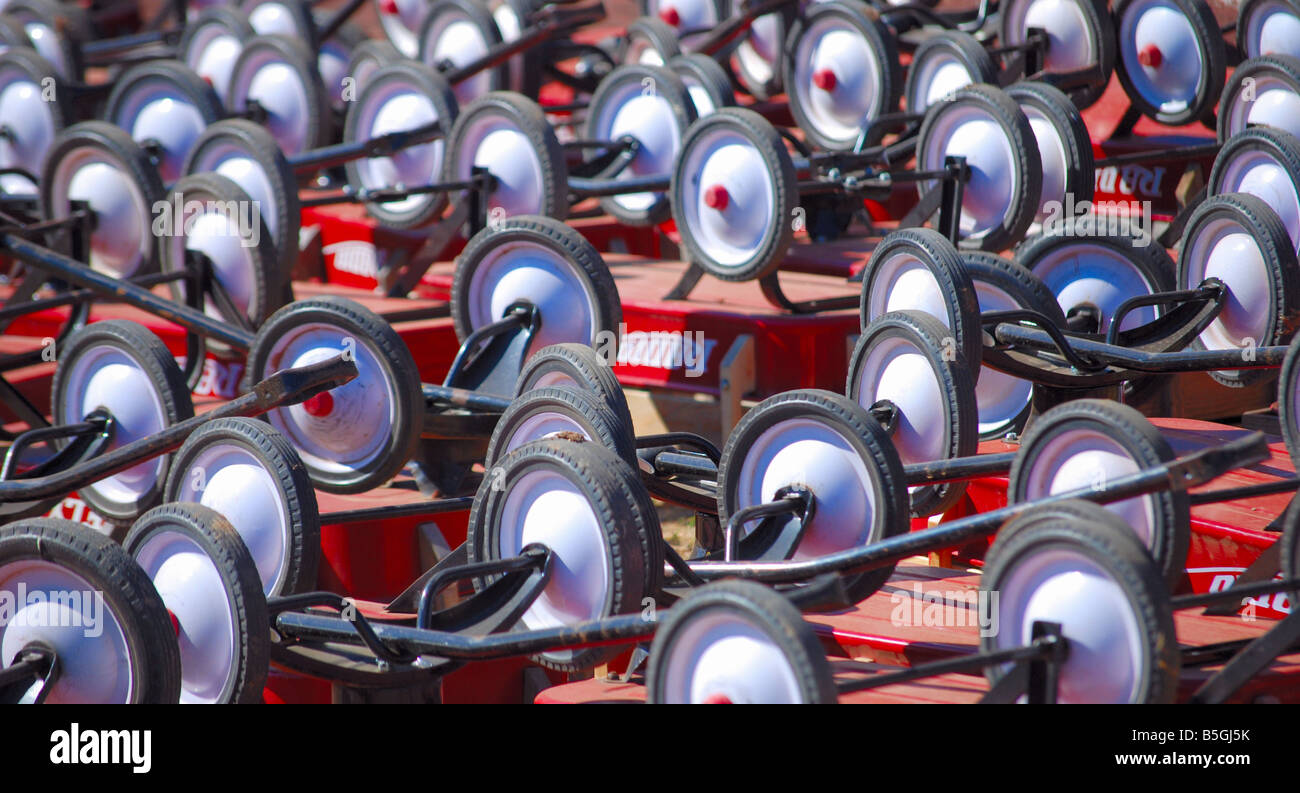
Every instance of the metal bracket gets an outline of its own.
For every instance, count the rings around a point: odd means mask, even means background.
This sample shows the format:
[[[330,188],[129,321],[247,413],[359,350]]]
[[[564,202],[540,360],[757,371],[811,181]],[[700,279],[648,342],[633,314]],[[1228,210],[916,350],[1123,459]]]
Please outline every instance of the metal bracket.
[[[0,704],[43,704],[62,671],[57,655],[53,649],[43,644],[33,642],[20,649],[9,666],[0,670]]]

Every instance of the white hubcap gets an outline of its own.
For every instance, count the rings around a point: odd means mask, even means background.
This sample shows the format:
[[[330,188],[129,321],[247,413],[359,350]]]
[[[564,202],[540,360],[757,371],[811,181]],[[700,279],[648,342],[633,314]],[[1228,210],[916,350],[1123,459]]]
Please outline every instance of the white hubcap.
[[[158,531],[136,550],[135,559],[149,576],[167,608],[176,619],[182,666],[182,703],[215,703],[235,673],[236,652],[236,629],[233,607],[218,570],[205,551],[189,537],[176,532]]]
[[[12,596],[15,610],[7,622],[0,622],[0,668],[8,667],[19,652],[30,643],[39,642],[55,649],[62,672],[45,701],[54,704],[83,703],[126,703],[131,701],[135,683],[130,666],[130,652],[122,627],[104,599],[102,591],[71,571],[46,561],[24,560],[0,566],[0,592]]]
[[[254,455],[237,445],[214,443],[195,456],[173,500],[199,503],[216,511],[226,518],[237,531],[255,561],[265,594],[269,597],[285,593],[288,551],[292,542],[288,511],[277,482]]]

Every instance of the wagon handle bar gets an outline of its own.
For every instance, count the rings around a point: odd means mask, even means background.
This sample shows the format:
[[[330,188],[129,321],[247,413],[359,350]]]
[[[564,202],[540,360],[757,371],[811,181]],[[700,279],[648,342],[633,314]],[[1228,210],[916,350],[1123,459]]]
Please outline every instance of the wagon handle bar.
[[[1268,445],[1263,433],[1254,432],[1218,447],[1208,448],[1109,482],[1102,488],[1087,487],[1005,507],[952,521],[930,528],[899,535],[868,545],[808,560],[790,561],[695,562],[690,565],[694,573],[707,580],[731,576],[753,579],[768,583],[793,583],[831,572],[849,575],[882,568],[914,555],[988,536],[1005,522],[1035,508],[1074,499],[1106,504],[1165,489],[1183,490],[1203,484],[1234,469],[1258,463],[1269,457]]]

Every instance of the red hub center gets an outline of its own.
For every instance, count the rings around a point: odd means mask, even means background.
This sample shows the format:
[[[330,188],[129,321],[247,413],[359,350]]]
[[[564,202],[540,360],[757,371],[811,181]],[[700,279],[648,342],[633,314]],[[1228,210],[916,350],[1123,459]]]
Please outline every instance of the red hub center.
[[[1154,44],[1149,44],[1138,52],[1138,61],[1142,66],[1150,68],[1156,68],[1160,67],[1163,61],[1163,56],[1159,48]]]
[[[704,202],[707,207],[719,211],[725,210],[729,203],[729,195],[725,187],[719,184],[714,184],[705,189],[704,194]]]
[[[829,92],[835,89],[837,85],[837,78],[834,72],[828,68],[824,68],[815,72],[812,76],[812,80],[815,86],[821,90]]]
[[[302,404],[304,410],[309,416],[318,417],[328,416],[332,411],[334,404],[333,398],[329,392],[323,392],[304,401]]]
[[[664,23],[674,28],[679,26],[681,21],[679,12],[674,7],[666,7],[660,10],[659,17]]]
[[[703,704],[734,704],[725,694],[716,693],[710,695],[703,700]]]
[[[380,9],[382,13],[389,15],[396,15],[399,13],[396,0],[382,0],[380,4]]]
[[[180,630],[179,621],[175,614],[169,609],[167,612],[175,634],[179,638]]]

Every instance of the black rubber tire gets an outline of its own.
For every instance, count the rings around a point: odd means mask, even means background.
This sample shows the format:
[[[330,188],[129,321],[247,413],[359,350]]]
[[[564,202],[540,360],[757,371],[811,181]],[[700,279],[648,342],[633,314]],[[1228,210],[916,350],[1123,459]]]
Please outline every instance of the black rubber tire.
[[[1000,531],[986,558],[980,583],[981,593],[1002,592],[999,608],[1006,609],[1008,596],[1004,589],[1004,580],[1024,554],[1063,546],[1084,552],[1092,562],[1110,574],[1126,593],[1143,635],[1149,660],[1133,700],[1144,703],[1170,703],[1176,695],[1180,665],[1179,651],[1168,592],[1149,555],[1125,524],[1112,513],[1089,502],[1067,501],[1049,507],[1033,509],[1008,522]],[[981,637],[981,649],[985,651],[1011,646],[1010,642],[1020,642],[1022,626],[1002,626],[998,635]],[[985,666],[985,676],[994,684],[1005,673],[1001,666]],[[1002,635],[1015,637],[1004,643],[996,641]]]
[[[1044,315],[1058,327],[1065,327],[1065,319],[1055,297],[1042,281],[1012,260],[995,254],[979,251],[971,251],[960,254],[978,295],[981,285],[1001,292],[1019,308],[1034,311]],[[980,433],[980,440],[992,440],[1006,437],[1008,433],[1020,434],[1031,420],[1033,413],[1033,398],[1026,403],[1024,410],[1009,422]],[[977,407],[980,393],[977,387]]]
[[[716,278],[729,281],[757,280],[776,271],[794,238],[793,224],[789,222],[799,201],[796,173],[784,140],[774,127],[759,114],[746,108],[734,107],[720,110],[698,121],[692,126],[683,143],[672,177],[670,188],[672,215],[681,238],[686,259]],[[777,210],[772,230],[756,253],[737,266],[727,266],[713,261],[696,238],[683,195],[684,188],[698,181],[699,174],[686,174],[687,155],[694,142],[718,127],[725,127],[745,137],[761,153],[773,182],[773,202]]]
[[[807,100],[795,75],[799,47],[806,31],[828,17],[835,18],[853,29],[869,46],[875,57],[877,70],[884,84],[877,87],[877,102],[864,121],[898,111],[904,82],[895,34],[880,21],[879,16],[866,5],[848,0],[833,0],[812,5],[793,23],[785,47],[783,81],[789,101],[789,107],[798,127],[814,145],[828,150],[845,151],[853,149],[858,141],[858,134],[847,138],[837,138],[822,131],[807,110]],[[885,131],[878,127],[864,139],[864,145],[871,146],[879,142]]]
[[[189,174],[211,170],[210,154],[226,147],[235,147],[245,156],[257,164],[266,178],[275,207],[261,209],[264,218],[273,211],[276,222],[274,238],[279,272],[287,274],[292,272],[298,260],[301,213],[296,178],[286,158],[266,129],[246,119],[227,119],[211,126],[196,142],[184,166],[185,173]]]
[[[51,384],[51,413],[57,425],[80,421],[82,417],[65,416],[69,372],[77,360],[89,350],[103,346],[111,347],[133,359],[148,377],[166,416],[168,427],[192,417],[194,413],[190,392],[180,368],[163,342],[142,326],[127,320],[110,319],[92,323],[74,332],[58,352],[58,364]],[[144,512],[162,502],[165,483],[174,458],[166,454],[155,485],[135,503],[116,503],[99,493],[93,484],[80,489],[78,493],[88,506],[114,527],[128,525]]]
[[[241,42],[249,41],[256,35],[246,14],[233,6],[216,5],[205,8],[196,16],[185,24],[175,50],[176,58],[185,62],[197,71],[196,55],[190,49],[196,45],[196,39],[208,26],[215,26],[228,32],[231,37]]]
[[[241,249],[248,252],[252,260],[252,294],[244,320],[256,329],[275,311],[283,305],[283,297],[289,274],[280,270],[273,240],[259,213],[255,219],[259,226],[256,244],[246,238],[240,241]],[[172,208],[183,207],[186,201],[222,202],[222,206],[251,207],[251,198],[237,183],[217,173],[203,173],[184,176],[173,185],[167,201]],[[179,272],[186,269],[184,258],[185,241],[169,236],[160,239],[160,263],[163,272]],[[169,286],[174,301],[185,304],[185,286],[180,281],[170,281]],[[222,315],[227,323],[237,324],[242,320],[237,316]],[[210,340],[208,345],[223,349],[229,349],[227,345],[216,345]],[[173,239],[177,240],[178,251],[170,244]]]
[[[1175,276],[1175,265],[1165,249],[1152,237],[1143,245],[1139,245],[1136,237],[1095,233],[1095,222],[1070,218],[1063,221],[1060,233],[1041,236],[1027,242],[1015,251],[1015,263],[1028,270],[1046,283],[1042,261],[1059,247],[1066,247],[1084,242],[1097,245],[1115,253],[1133,268],[1144,280],[1150,293],[1174,290]],[[1104,333],[1109,326],[1110,317],[1104,317],[1099,330]],[[1073,307],[1060,306],[1067,318]]]
[[[1270,280],[1268,314],[1271,319],[1266,333],[1252,343],[1257,346],[1282,346],[1288,344],[1296,329],[1295,318],[1300,312],[1300,268],[1293,245],[1282,221],[1268,205],[1255,196],[1239,193],[1229,193],[1211,197],[1199,205],[1188,220],[1185,229],[1179,258],[1177,282],[1179,289],[1195,289],[1200,283],[1191,284],[1187,248],[1203,224],[1225,217],[1238,225],[1255,240],[1263,256]],[[1221,384],[1230,387],[1241,387],[1276,377],[1276,369],[1241,369],[1237,370],[1214,370],[1207,373]],[[1206,349],[1199,336],[1190,346],[1194,349]]]
[[[6,50],[16,48],[31,49],[32,43],[21,24],[16,20],[9,17],[0,17],[0,46]]]
[[[70,100],[70,91],[63,90],[67,82],[58,75],[53,66],[31,47],[14,47],[0,53],[0,76],[12,70],[24,80],[30,80],[35,86],[52,86],[54,90],[43,92],[41,106],[48,115],[54,135],[60,135],[63,130],[77,120],[79,112]],[[33,182],[39,186],[42,177],[41,170],[47,152],[40,152],[39,161],[27,162],[20,165],[14,162],[13,166],[22,167],[30,173]]]
[[[877,317],[887,312],[888,305],[872,299],[874,287],[887,258],[896,254],[912,257],[924,264],[935,279],[945,298],[948,314],[937,318],[950,330],[965,361],[976,368],[972,381],[978,382],[978,367],[982,358],[982,332],[977,295],[961,255],[943,235],[931,229],[914,228],[892,231],[877,245],[863,271],[860,305],[860,327],[865,328]]]
[[[166,194],[156,168],[145,151],[124,131],[110,123],[99,121],[86,121],[66,128],[53,140],[42,168],[39,189],[41,216],[48,220],[67,217],[70,213],[68,207],[54,206],[54,185],[62,160],[76,150],[89,148],[97,150],[115,163],[116,167],[135,183],[143,203],[139,209],[142,217],[150,220],[150,227],[144,230],[142,238],[150,240],[147,251],[142,252],[139,262],[131,272],[123,273],[110,272],[106,274],[128,277],[153,273],[158,269],[158,243],[151,230],[155,206]]]
[[[247,356],[244,389],[281,368],[279,361],[270,360],[273,345],[283,334],[302,324],[319,323],[337,328],[341,337],[355,339],[357,344],[366,346],[376,359],[384,364],[395,391],[391,396],[394,410],[393,428],[383,452],[364,469],[342,474],[318,470],[306,462],[314,487],[326,492],[346,494],[364,492],[385,483],[396,475],[415,454],[423,426],[424,404],[418,370],[410,351],[401,337],[384,319],[354,301],[336,296],[326,296],[295,301],[272,315],[259,331]],[[270,422],[276,410],[263,417]]]
[[[369,77],[364,87],[358,87],[356,100],[348,104],[343,133],[343,142],[362,142],[364,133],[358,129],[369,94],[380,90],[389,83],[395,83],[413,88],[432,104],[444,129],[448,129],[454,124],[458,111],[455,95],[447,81],[425,64],[411,60],[399,60],[376,69]],[[424,204],[413,211],[400,212],[387,209],[385,203],[374,202],[366,204],[367,213],[386,226],[404,229],[427,225],[441,217],[448,203],[448,192],[437,192],[424,195]],[[360,161],[351,159],[344,167],[348,183],[357,189],[364,188],[358,168]],[[441,177],[440,171],[423,176],[424,184],[435,184]],[[415,187],[422,183],[418,182],[409,186]]]
[[[676,56],[669,61],[667,66],[682,79],[692,97],[692,103],[697,118],[714,110],[734,106],[736,102],[734,89],[725,69],[714,59],[701,53],[691,53]],[[706,97],[712,107],[701,108],[696,96],[692,91],[695,86]]]
[[[875,513],[866,546],[909,531],[908,495],[901,461],[887,433],[865,408],[843,395],[816,389],[801,389],[769,397],[747,412],[728,436],[718,468],[717,506],[719,526],[726,527],[732,514],[741,507],[737,490],[746,455],[754,443],[767,431],[781,422],[793,419],[815,420],[827,426],[846,440],[861,457],[864,466],[873,479],[871,483]],[[845,578],[844,587],[852,602],[863,601],[887,582],[895,567],[891,565]],[[742,557],[748,559],[780,561],[781,557],[768,554],[768,549],[757,549],[759,554]],[[830,509],[833,505],[819,504],[818,511]]]
[[[1022,308],[1035,311],[1043,314],[1060,326],[1064,326],[1065,318],[1055,297],[1043,282],[1014,260],[995,254],[979,251],[970,251],[961,253],[961,258],[973,283],[987,283],[1005,292]]]
[[[160,531],[173,532],[184,536],[198,545],[214,565],[224,588],[234,628],[233,669],[215,704],[253,704],[261,702],[269,669],[270,627],[267,605],[251,554],[231,524],[219,513],[197,504],[187,503],[171,503],[154,508],[139,518],[122,544],[125,552],[136,558],[143,544]]]
[[[1070,90],[1070,100],[1080,109],[1089,107],[1101,98],[1110,82],[1117,58],[1116,34],[1113,21],[1106,0],[1076,0],[1075,4],[1085,18],[1091,36],[1098,46],[1098,65],[1102,68],[1099,82],[1084,88]],[[1023,32],[1015,33],[1011,31],[1012,20],[1019,16],[1014,14],[1012,4],[1008,3],[1001,8],[999,27],[999,44],[1023,43],[1025,38]]]
[[[542,205],[538,214],[561,220],[566,218],[569,210],[568,193],[568,175],[564,152],[541,107],[523,95],[504,91],[496,91],[480,97],[462,109],[447,139],[443,157],[443,176],[446,181],[462,180],[470,178],[470,168],[459,168],[462,159],[471,164],[472,160],[464,150],[463,137],[471,124],[483,115],[503,117],[529,140],[538,159],[543,181]],[[493,194],[488,193],[486,199],[490,207]]]
[[[64,62],[68,67],[68,73],[60,76],[65,80],[81,83],[86,64],[81,52],[81,45],[93,39],[89,18],[85,10],[76,4],[59,2],[52,0],[10,0],[4,7],[3,12],[9,18],[18,20],[23,25],[30,21],[45,25],[55,31],[57,44]]]
[[[1219,100],[1216,129],[1218,143],[1224,143],[1234,134],[1247,128],[1246,119],[1249,115],[1232,112],[1239,106],[1239,100],[1249,105],[1252,99],[1247,98],[1258,94],[1257,82],[1262,79],[1277,80],[1285,84],[1295,93],[1300,95],[1300,57],[1274,54],[1255,57],[1245,61],[1235,67],[1226,82]]]
[[[1288,451],[1294,464],[1300,469],[1300,335],[1296,335],[1290,343],[1280,371],[1277,398],[1279,417],[1283,437]]]
[[[1009,503],[1032,501],[1052,493],[1029,493],[1029,475],[1045,445],[1062,432],[1077,429],[1097,433],[1120,446],[1142,470],[1173,461],[1177,455],[1156,427],[1134,408],[1110,400],[1078,399],[1059,405],[1043,413],[1024,436],[1009,475],[1007,494]],[[1191,532],[1189,499],[1185,490],[1167,490],[1146,496],[1154,517],[1150,553],[1167,585],[1173,590],[1184,577]]]
[[[1116,0],[1112,11],[1118,52],[1116,63],[1119,81],[1134,108],[1160,123],[1171,126],[1180,126],[1202,121],[1212,128],[1215,106],[1223,90],[1227,67],[1227,47],[1224,34],[1208,2],[1204,0],[1170,0],[1183,14],[1193,29],[1201,46],[1201,58],[1203,66],[1195,96],[1185,109],[1174,112],[1165,112],[1145,99],[1135,87],[1130,71],[1140,65],[1127,63],[1120,42],[1125,34],[1124,17],[1126,10],[1135,0]]]
[[[104,119],[130,132],[130,127],[124,121],[125,105],[131,98],[133,93],[151,84],[161,83],[181,93],[185,101],[195,109],[201,117],[204,127],[217,122],[226,115],[214,88],[183,62],[175,60],[156,60],[138,64],[127,69],[114,80],[114,86],[106,102],[103,112]],[[157,163],[164,180],[173,181],[179,174],[188,151],[175,153],[176,157],[171,175],[163,162]]]
[[[243,0],[237,6],[248,18],[251,24],[254,11],[258,6],[272,4],[283,6],[296,29],[292,37],[296,40],[302,42],[310,52],[314,53],[319,50],[318,30],[309,4],[298,0]],[[271,35],[271,32],[264,33],[254,28],[256,35]]]
[[[917,137],[917,167],[931,170],[943,168],[942,152],[933,163],[923,158],[943,114],[960,105],[973,105],[986,111],[1001,127],[1015,156],[1018,174],[1016,194],[1011,212],[997,225],[983,233],[978,238],[964,237],[959,241],[959,247],[995,251],[1007,250],[1023,239],[1039,208],[1042,185],[1042,167],[1035,136],[1027,118],[1013,98],[994,85],[970,85],[954,92],[951,100],[941,103],[926,113]],[[922,195],[932,187],[921,181],[917,191]]]
[[[693,592],[672,608],[657,630],[650,652],[647,668],[646,699],[651,704],[683,704],[666,690],[665,669],[675,639],[700,615],[720,612],[743,619],[779,647],[795,676],[802,704],[831,704],[837,702],[837,693],[831,667],[821,643],[813,629],[790,601],[770,588],[751,581],[729,580],[711,584]]]
[[[657,96],[663,99],[670,109],[678,130],[679,140],[684,140],[691,125],[696,119],[696,109],[685,84],[670,68],[637,64],[625,64],[617,67],[602,79],[589,101],[582,136],[590,140],[610,140],[613,131],[602,122],[601,115],[605,105],[616,91],[626,90],[630,82],[640,94],[648,83]],[[635,226],[650,226],[659,224],[668,218],[671,212],[668,195],[662,192],[646,209],[632,209],[620,203],[617,196],[604,196],[599,199],[601,209],[624,224]],[[629,164],[627,174],[632,175]]]
[[[121,127],[120,111],[129,93],[141,83],[153,80],[160,80],[180,90],[189,102],[198,110],[207,125],[223,119],[225,113],[217,96],[211,85],[184,63],[176,60],[154,60],[134,65],[115,78],[112,89],[105,104],[104,119]]]
[[[587,390],[599,395],[621,420],[629,427],[635,426],[623,389],[612,370],[613,362],[605,359],[591,346],[578,343],[564,343],[547,346],[533,354],[524,365],[516,382],[515,395],[521,395],[532,389],[551,386],[568,386]]]
[[[565,417],[579,427],[585,440],[601,445],[614,451],[631,466],[637,467],[636,442],[631,425],[624,422],[598,395],[588,391],[566,386],[532,389],[514,399],[496,424],[487,448],[483,466],[489,469],[508,452],[525,444],[516,440],[522,423],[542,413],[555,413]]]
[[[302,42],[282,36],[254,36],[246,42],[232,70],[229,91],[225,101],[227,109],[232,115],[246,111],[248,86],[240,84],[255,72],[257,60],[267,51],[278,62],[291,68],[300,82],[307,107],[305,136],[302,145],[303,151],[319,148],[330,143],[331,124],[330,119],[331,106],[316,66],[315,51],[307,48]],[[289,156],[300,152],[284,152]]]
[[[944,339],[949,337],[949,332],[939,320],[923,312],[899,311],[878,316],[862,332],[850,358],[846,395],[852,400],[868,408],[875,400],[863,405],[864,398],[859,392],[862,366],[870,349],[882,339],[901,337],[926,355],[946,397],[944,409],[947,428],[946,459],[973,456],[978,448],[978,416],[972,367],[955,345],[944,345]],[[957,503],[965,492],[967,482],[948,482],[918,487],[910,492],[910,514],[921,517],[942,513]],[[903,461],[905,465],[910,462],[931,462],[927,460]]]
[[[1206,186],[1206,197],[1236,191],[1232,186],[1225,184],[1227,171],[1234,156],[1241,152],[1264,152],[1288,172],[1297,195],[1300,196],[1300,139],[1284,131],[1265,127],[1252,127],[1234,135],[1224,143],[1215,159]]]
[[[773,99],[783,91],[782,76],[782,62],[786,56],[786,52],[781,52],[774,63],[767,64],[773,73],[766,79],[759,75],[753,75],[746,72],[739,54],[741,48],[748,46],[749,33],[744,37],[739,39],[729,58],[728,66],[738,85],[756,99],[762,101]],[[781,6],[778,10],[757,17],[751,24],[751,32],[754,24],[768,16],[775,16],[781,27],[776,37],[778,47],[783,48],[796,15],[796,4],[792,3]],[[739,13],[739,7],[734,6],[730,9],[733,16]]]
[[[418,34],[419,50],[418,60],[436,71],[442,71],[440,64],[434,61],[430,38],[439,16],[449,15],[452,20],[469,22],[476,28],[489,48],[502,43],[501,33],[485,4],[471,0],[432,0],[426,3]],[[488,79],[488,92],[507,90],[510,81],[508,62],[504,63],[473,76],[487,75]],[[459,96],[463,101],[469,97]]]
[[[1292,499],[1282,517],[1283,526],[1282,533],[1276,542],[1280,543],[1281,571],[1283,578],[1293,580],[1300,576],[1300,501]],[[1291,603],[1295,604],[1300,596],[1300,589],[1291,589],[1286,593]]]
[[[242,417],[218,419],[207,423],[189,437],[173,458],[172,469],[166,481],[166,502],[191,500],[202,495],[188,491],[187,485],[192,484],[197,459],[204,450],[213,445],[235,446],[253,456],[277,484],[287,521],[285,544],[288,553],[282,584],[268,593],[269,598],[316,590],[320,556],[320,515],[314,488],[308,470],[294,448],[284,436],[264,422]]]
[[[370,76],[376,70],[400,62],[409,62],[396,47],[386,40],[380,39],[366,39],[352,49],[346,72],[354,81],[352,85],[353,99],[359,96]]]
[[[1023,111],[1027,108],[1038,113],[1053,126],[1055,133],[1063,147],[1066,158],[1066,174],[1065,195],[1060,198],[1040,194],[1039,214],[1047,214],[1048,208],[1043,205],[1050,201],[1064,203],[1072,200],[1076,205],[1094,198],[1096,169],[1090,135],[1078,109],[1065,93],[1046,83],[1030,81],[1012,84],[1004,90],[1020,105]]]
[[[512,243],[520,243],[543,248],[570,263],[579,274],[589,282],[588,296],[594,309],[591,339],[571,340],[595,347],[601,345],[604,333],[617,333],[623,317],[616,285],[608,267],[595,248],[585,237],[559,220],[538,216],[518,216],[504,220],[494,228],[486,228],[471,239],[457,259],[450,296],[450,311],[458,339],[463,343],[476,328],[473,322],[470,291],[474,273],[487,255],[500,246]]]
[[[663,540],[657,514],[637,474],[616,453],[597,444],[560,440],[548,440],[528,444],[510,453],[489,470],[476,494],[469,518],[466,545],[470,564],[498,559],[499,516],[515,479],[527,472],[540,469],[557,472],[585,494],[603,530],[611,564],[607,571],[612,586],[602,616],[637,613],[643,609],[645,600],[659,591],[663,568]],[[621,653],[621,647],[592,647],[535,655],[532,660],[548,668],[569,672],[587,670]],[[480,590],[489,582],[477,579],[475,586]]]
[[[110,610],[122,629],[128,647],[134,687],[132,704],[166,704],[179,702],[181,687],[181,659],[179,645],[165,606],[146,574],[117,543],[82,524],[62,519],[36,518],[0,526],[0,564],[29,560],[50,562],[66,568],[93,585],[102,594],[105,608]]]
[[[1265,4],[1271,4],[1274,0],[1244,0],[1238,6],[1238,14],[1236,22],[1235,43],[1238,51],[1243,59],[1252,59],[1262,56],[1258,49],[1258,42],[1249,41],[1249,36],[1242,32],[1248,30],[1251,16]],[[1290,10],[1296,17],[1300,18],[1300,4],[1293,0],[1278,0],[1281,4],[1291,6]]]
[[[644,16],[634,20],[626,26],[625,35],[628,42],[627,51],[631,54],[633,42],[637,39],[645,40],[648,48],[658,53],[664,64],[683,53],[677,33],[672,27],[655,17]]]
[[[936,54],[945,54],[956,58],[966,69],[971,78],[971,85],[986,84],[992,86],[998,83],[998,68],[986,49],[970,34],[954,30],[945,30],[929,37],[916,49],[906,74],[902,96],[906,112],[911,113],[925,112],[930,105],[917,98],[920,91],[918,65]]]

